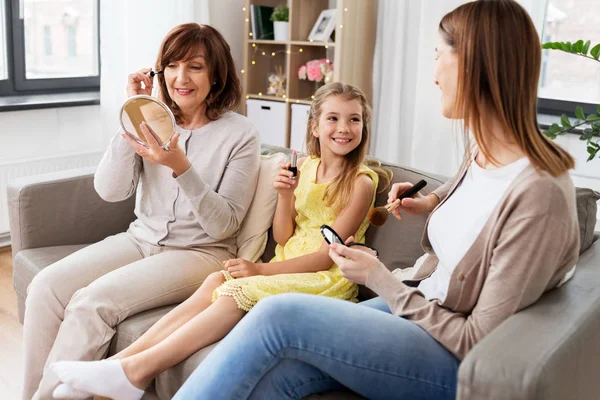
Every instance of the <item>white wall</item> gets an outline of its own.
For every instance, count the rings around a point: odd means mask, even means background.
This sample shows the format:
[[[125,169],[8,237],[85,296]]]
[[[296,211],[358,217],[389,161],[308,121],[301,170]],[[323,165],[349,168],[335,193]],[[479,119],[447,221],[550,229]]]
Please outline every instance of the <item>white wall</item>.
[[[238,74],[242,68],[243,60],[243,41],[244,15],[242,9],[244,5],[244,0],[210,0],[209,5],[210,25],[219,30],[229,44]]]

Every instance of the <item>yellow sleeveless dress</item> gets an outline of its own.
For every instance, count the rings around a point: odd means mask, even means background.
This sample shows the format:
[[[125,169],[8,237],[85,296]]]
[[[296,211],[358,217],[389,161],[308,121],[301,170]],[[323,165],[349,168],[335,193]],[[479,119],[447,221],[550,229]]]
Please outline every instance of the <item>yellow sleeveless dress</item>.
[[[296,273],[267,276],[261,275],[235,279],[226,271],[222,271],[227,281],[213,292],[213,301],[222,296],[230,296],[234,298],[239,308],[248,312],[258,301],[266,297],[283,293],[302,293],[318,295],[357,302],[358,286],[343,278],[338,267],[335,265],[328,270],[312,273]],[[274,258],[270,262],[283,261],[318,251],[322,243],[323,239],[319,229],[322,224],[332,225],[337,216],[333,208],[325,205],[323,198],[328,183],[316,184],[317,169],[320,163],[320,158],[311,157],[306,159],[300,168],[300,174],[298,186],[294,193],[296,198],[295,205],[297,213],[295,220],[296,226],[293,234],[284,246],[277,245]],[[364,243],[366,231],[369,225],[368,219],[365,217],[354,237],[356,242]],[[362,164],[358,174],[366,174],[373,180],[376,192],[379,177],[374,171]],[[374,194],[371,208],[376,199]]]

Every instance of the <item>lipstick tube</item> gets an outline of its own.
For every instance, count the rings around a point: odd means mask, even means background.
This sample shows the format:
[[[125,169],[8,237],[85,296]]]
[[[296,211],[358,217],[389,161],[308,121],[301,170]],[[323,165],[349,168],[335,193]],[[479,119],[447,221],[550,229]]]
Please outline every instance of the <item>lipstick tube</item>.
[[[291,166],[287,169],[293,173],[292,179],[295,179],[297,175],[297,152],[294,150],[293,149],[291,156]]]

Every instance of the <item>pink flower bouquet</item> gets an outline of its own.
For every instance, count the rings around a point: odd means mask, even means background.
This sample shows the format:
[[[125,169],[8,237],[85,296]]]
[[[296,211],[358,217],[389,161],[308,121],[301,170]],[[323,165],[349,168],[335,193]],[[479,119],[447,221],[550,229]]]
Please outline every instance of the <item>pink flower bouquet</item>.
[[[333,66],[330,60],[326,59],[317,59],[309,61],[305,64],[299,67],[298,72],[298,78],[301,80],[307,80],[315,82],[321,82],[328,83],[332,81],[333,77]]]

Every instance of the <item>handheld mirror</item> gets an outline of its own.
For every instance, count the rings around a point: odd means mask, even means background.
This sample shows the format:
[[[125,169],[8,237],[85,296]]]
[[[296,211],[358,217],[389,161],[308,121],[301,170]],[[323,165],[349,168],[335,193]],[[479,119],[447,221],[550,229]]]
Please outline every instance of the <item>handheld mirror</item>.
[[[148,142],[140,126],[144,121],[155,134],[155,138],[161,147],[168,150],[168,143],[175,131],[175,119],[173,114],[167,106],[156,98],[145,95],[137,95],[131,97],[123,104],[120,114],[120,122],[124,131],[128,133],[139,143],[148,146]]]

